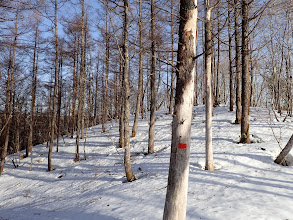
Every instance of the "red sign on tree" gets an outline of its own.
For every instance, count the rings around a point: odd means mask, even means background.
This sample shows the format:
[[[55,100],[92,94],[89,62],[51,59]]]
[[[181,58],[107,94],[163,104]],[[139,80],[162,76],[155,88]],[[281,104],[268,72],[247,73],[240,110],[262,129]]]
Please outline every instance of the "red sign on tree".
[[[178,146],[179,149],[186,149],[187,148],[187,144],[181,143],[179,143]]]

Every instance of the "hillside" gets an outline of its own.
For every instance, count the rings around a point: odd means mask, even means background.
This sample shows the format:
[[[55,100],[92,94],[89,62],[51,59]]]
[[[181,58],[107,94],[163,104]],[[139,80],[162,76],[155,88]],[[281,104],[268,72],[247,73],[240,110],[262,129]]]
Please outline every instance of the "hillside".
[[[33,151],[33,171],[29,171],[30,158],[26,158],[20,161],[20,165],[16,170],[11,161],[16,155],[10,155],[7,159],[4,173],[0,178],[0,220],[65,219],[71,220],[86,219],[104,220],[123,219],[153,220],[162,219],[168,174],[171,137],[171,129],[172,117],[162,111],[157,113],[155,145],[157,153],[150,155],[146,155],[148,143],[148,125],[146,120],[140,120],[136,138],[131,138],[132,167],[139,180],[129,183],[125,183],[123,160],[123,149],[116,148],[119,136],[119,125],[114,121],[107,124],[107,133],[101,133],[101,126],[96,126],[88,129],[85,147],[87,159],[79,162],[74,162],[75,146],[75,139],[65,138],[59,140],[60,144],[59,153],[54,152],[53,161],[54,171],[47,173],[47,149],[45,144],[36,146]],[[212,172],[203,170],[205,161],[204,106],[194,107],[194,116],[192,125],[190,169],[187,214],[187,219],[221,220],[226,219],[266,219],[279,220],[293,219],[293,167],[285,167],[274,164],[273,161],[280,151],[277,139],[283,148],[292,134],[293,126],[293,118],[289,118],[284,122],[277,122],[267,109],[251,108],[250,121],[250,132],[254,143],[250,145],[238,144],[241,126],[232,124],[235,112],[229,112],[227,107],[219,107],[214,109],[213,123],[213,136],[214,158],[216,171]]]

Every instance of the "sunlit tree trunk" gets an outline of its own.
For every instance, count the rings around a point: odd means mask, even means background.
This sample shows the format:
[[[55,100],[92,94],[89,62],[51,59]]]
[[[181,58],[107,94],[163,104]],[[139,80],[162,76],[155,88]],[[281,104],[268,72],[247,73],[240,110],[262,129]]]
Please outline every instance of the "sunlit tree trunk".
[[[242,105],[241,130],[241,134],[240,143],[247,143],[247,144],[251,143],[249,136],[249,115],[250,101],[250,97],[251,91],[250,93],[251,86],[250,82],[249,61],[249,6],[249,0],[242,0],[242,99],[241,97]]]
[[[174,111],[173,115],[171,151],[168,183],[163,218],[165,220],[184,220],[186,217],[186,210],[189,169],[190,147],[190,133],[192,116],[194,85],[195,57],[196,50],[197,28],[197,0],[180,0],[180,16],[179,37],[177,63],[177,69],[176,71],[177,79]]]
[[[136,133],[138,122],[140,110],[141,101],[143,81],[143,35],[142,30],[143,32],[142,19],[142,10],[141,3],[142,1],[140,0],[139,3],[139,40],[140,44],[139,59],[139,72],[138,89],[136,106],[135,117],[133,125],[132,133],[132,137],[136,137]]]
[[[128,0],[124,0],[124,20],[123,35],[124,45],[123,50],[124,48],[123,55],[124,57],[123,61],[124,89],[124,113],[125,111],[124,118],[124,128],[125,134],[124,132],[125,142],[125,151],[124,160],[126,177],[128,182],[134,181],[136,179],[133,173],[131,165],[130,156],[130,132],[129,127],[130,105],[130,98],[129,77],[129,63],[128,46],[128,42],[129,32],[128,34],[129,26],[129,5]]]
[[[206,109],[206,158],[205,169],[213,171],[214,170],[213,159],[212,138],[212,110],[213,106],[212,95],[212,46],[213,48],[212,41],[211,16],[212,7],[210,6],[210,2],[209,0],[205,0],[204,4],[205,10],[205,52],[206,50],[205,59],[205,64],[206,86],[206,105],[205,103]]]
[[[292,150],[293,146],[293,135],[292,135],[285,147],[278,156],[275,160],[274,162],[278,164],[281,164],[285,161],[286,157],[291,150]]]

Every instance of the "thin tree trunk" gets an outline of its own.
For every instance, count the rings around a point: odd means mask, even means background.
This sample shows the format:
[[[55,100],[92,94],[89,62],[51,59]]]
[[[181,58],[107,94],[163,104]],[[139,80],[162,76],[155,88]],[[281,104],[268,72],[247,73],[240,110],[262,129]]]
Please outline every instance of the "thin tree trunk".
[[[139,38],[140,42],[139,61],[139,75],[138,90],[136,106],[135,117],[133,125],[132,133],[132,137],[136,137],[136,133],[138,122],[140,110],[140,105],[142,93],[143,79],[143,35],[142,30],[143,32],[142,21],[142,10],[141,3],[142,1],[140,0],[139,3]]]
[[[213,106],[212,97],[212,40],[211,19],[211,13],[212,9],[210,6],[209,0],[205,0],[204,4],[205,8],[205,42],[205,52],[206,50],[205,59],[205,63],[206,85],[206,160],[205,169],[208,170],[213,171],[214,169],[213,160],[212,139],[212,110]]]
[[[71,134],[71,138],[73,138],[74,133],[76,125],[76,110],[77,92],[77,68],[78,70],[77,62],[78,58],[77,57],[77,49],[76,51],[77,38],[75,34],[74,39],[74,46],[73,63],[73,78],[72,97],[72,113]]]
[[[82,81],[81,88],[82,94],[81,92],[82,97],[81,116],[81,138],[84,139],[85,137],[84,130],[85,132],[85,92],[86,74],[86,48],[87,50],[86,43],[87,38],[86,40],[87,34],[86,36],[85,17],[85,5],[84,0],[82,0],[82,21],[81,26],[82,24],[81,31],[81,69],[82,67],[81,72]]]
[[[128,45],[128,40],[129,32],[128,34],[129,26],[129,5],[128,0],[124,0],[124,26],[123,35],[124,45],[123,49],[124,49],[123,53],[124,57],[123,61],[124,85],[124,107],[125,105],[124,113],[125,111],[124,118],[124,131],[125,131],[124,135],[125,139],[125,151],[124,160],[126,177],[128,182],[134,181],[136,178],[133,173],[131,165],[130,156],[130,134],[129,127],[130,105],[130,98],[129,77],[129,66]]]
[[[189,169],[190,145],[190,134],[192,115],[193,102],[194,84],[194,78],[195,62],[194,58],[196,53],[197,25],[197,0],[180,0],[180,19],[179,34],[177,72],[176,71],[177,78],[175,102],[172,129],[172,138],[170,162],[167,191],[163,219],[166,220],[184,220],[186,217],[186,210]]]
[[[172,50],[171,55],[171,61],[172,65],[171,70],[171,86],[170,97],[169,114],[171,115],[173,110],[173,106],[174,88],[175,73],[174,68],[174,24],[173,19],[174,15],[173,14],[174,0],[171,0],[171,12],[170,16],[171,16],[170,20],[171,30],[171,40],[172,44],[171,49]]]
[[[8,147],[10,126],[12,113],[12,101],[13,97],[12,96],[14,88],[14,80],[15,60],[15,55],[17,42],[18,34],[18,16],[19,10],[17,5],[17,7],[16,14],[14,38],[12,52],[12,57],[10,52],[10,56],[8,74],[6,88],[6,97],[5,106],[3,114],[4,128],[2,136],[0,136],[2,140],[1,139],[0,143],[2,146],[1,153],[0,174],[0,175],[3,173],[4,169],[4,165]]]
[[[107,114],[107,109],[108,91],[108,84],[109,66],[109,57],[110,53],[109,38],[110,37],[108,31],[108,3],[106,3],[106,9],[107,13],[106,18],[106,69],[105,84],[104,88],[103,105],[102,122],[102,131],[105,132],[106,132],[105,123],[106,123],[108,119]]]
[[[241,97],[242,103],[242,108],[241,129],[241,136],[240,143],[247,143],[247,144],[251,143],[249,136],[249,118],[250,96],[250,85],[249,60],[249,16],[248,18],[249,12],[249,0],[242,0],[242,99]]]
[[[58,84],[57,89],[58,89],[57,106],[56,124],[57,131],[56,148],[56,152],[60,151],[59,150],[59,139],[60,133],[61,133],[64,131],[60,132],[61,116],[61,111],[62,91],[61,93],[62,87],[62,56],[61,54],[61,59],[59,64],[58,77]]]
[[[34,49],[33,62],[32,81],[32,98],[31,105],[30,118],[30,122],[28,140],[28,144],[26,150],[26,157],[27,157],[30,155],[28,154],[32,152],[32,146],[33,132],[34,122],[35,110],[36,92],[37,74],[36,70],[37,60],[37,47],[38,31],[38,27],[36,27],[35,34],[35,40]],[[32,169],[30,166],[30,170]]]
[[[57,89],[58,79],[58,58],[59,54],[58,49],[58,42],[59,44],[58,35],[57,16],[57,0],[55,0],[55,18],[54,22],[55,28],[55,68],[54,81],[54,85],[52,101],[52,106],[51,125],[51,129],[50,127],[51,133],[50,142],[48,156],[48,171],[52,171],[53,170],[52,161],[52,157],[53,145],[55,133],[55,122],[56,102]]]
[[[235,56],[236,76],[236,117],[235,122],[236,124],[240,124],[241,122],[241,53],[240,48],[239,29],[239,0],[234,0],[234,16],[235,22],[234,20],[235,26]]]
[[[150,154],[154,153],[154,146],[155,126],[155,121],[156,101],[156,95],[157,97],[156,90],[156,49],[155,30],[155,1],[151,0],[151,38],[152,42],[151,47],[152,54],[151,71],[151,89],[150,114],[149,136],[148,150],[148,154]]]
[[[119,119],[119,135],[120,133],[119,142],[119,147],[122,148],[125,146],[124,131],[124,76],[122,70],[122,62],[123,58],[121,57],[120,58],[119,80],[120,95],[119,100],[120,114]]]
[[[217,65],[216,70],[216,82],[215,100],[214,102],[215,106],[219,106],[220,102],[220,70],[220,28],[219,13],[219,9],[217,9],[217,30],[218,34],[217,45],[217,63],[214,64]],[[215,58],[214,60],[216,60]]]
[[[229,110],[232,111],[233,111],[234,106],[234,96],[233,79],[233,67],[232,50],[232,44],[231,27],[231,18],[230,5],[230,1],[228,4],[228,26],[229,44],[229,78],[229,85],[230,95]]]

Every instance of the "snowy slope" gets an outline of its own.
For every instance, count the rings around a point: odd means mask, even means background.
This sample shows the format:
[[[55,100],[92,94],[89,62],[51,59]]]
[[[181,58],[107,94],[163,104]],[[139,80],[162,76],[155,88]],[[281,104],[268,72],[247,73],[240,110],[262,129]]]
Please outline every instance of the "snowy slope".
[[[162,219],[168,174],[170,150],[172,117],[161,112],[157,112],[156,131],[156,153],[152,155],[146,155],[148,143],[148,125],[146,120],[140,121],[136,137],[131,139],[132,165],[138,180],[131,183],[125,183],[123,160],[123,149],[117,149],[119,127],[116,122],[108,123],[106,133],[101,133],[101,126],[93,127],[87,130],[86,147],[87,159],[76,163],[73,160],[75,156],[75,139],[66,138],[59,141],[60,145],[59,153],[53,153],[53,165],[55,170],[47,173],[47,148],[43,145],[35,146],[33,154],[34,160],[33,171],[29,171],[29,158],[21,159],[19,168],[14,169],[11,160],[14,155],[8,156],[5,168],[5,172],[0,178],[0,220],[51,219],[85,220],[92,219],[110,220],[115,219],[127,219],[151,220]],[[288,118],[285,122],[276,122],[272,113],[267,110],[259,108],[251,108],[251,118],[250,132],[255,143],[249,145],[237,144],[240,132],[240,126],[233,124],[235,112],[229,112],[227,107],[219,107],[214,109],[213,125],[213,139],[215,172],[204,171],[205,154],[204,119],[204,106],[195,107],[192,131],[190,169],[187,214],[187,219],[203,219],[208,220],[221,219],[265,219],[280,220],[293,219],[293,167],[285,167],[274,164],[273,160],[280,151],[277,141],[284,147],[293,130],[292,118]],[[83,158],[83,144],[80,151]]]

